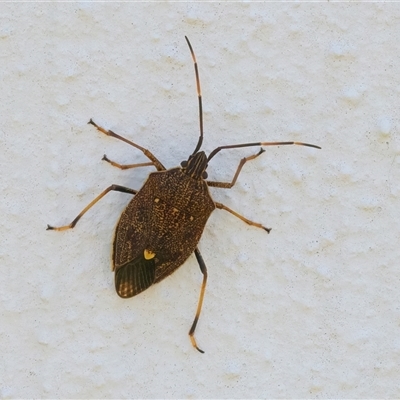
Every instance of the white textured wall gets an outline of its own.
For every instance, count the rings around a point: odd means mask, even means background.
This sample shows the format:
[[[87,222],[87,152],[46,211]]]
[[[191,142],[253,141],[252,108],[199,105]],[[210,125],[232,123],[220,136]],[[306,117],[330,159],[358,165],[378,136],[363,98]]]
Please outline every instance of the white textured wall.
[[[0,397],[86,398],[170,397],[193,398],[256,397],[320,398],[400,397],[400,273],[399,269],[400,85],[400,4],[290,3],[217,4],[197,3],[74,3],[0,4],[1,108],[0,128],[1,150]],[[139,162],[145,158],[131,147],[100,134],[86,123],[90,118],[152,150],[169,167],[175,166],[192,152],[198,136],[197,104],[192,61],[183,35],[190,37],[198,59],[204,98],[205,150],[209,152],[218,145],[262,140],[299,140],[322,145],[322,151],[298,147],[267,148],[267,153],[245,167],[234,190],[211,190],[215,199],[274,229],[270,235],[244,224],[220,209],[212,215],[199,245],[209,270],[209,283],[196,338],[206,352],[203,356],[192,348],[187,335],[196,307],[201,278],[194,256],[172,276],[134,299],[122,300],[115,294],[110,266],[110,252],[114,227],[130,196],[111,192],[69,232],[47,232],[45,224],[65,225],[102,190],[113,183],[139,188],[151,168],[122,172],[101,161],[103,153],[122,163]],[[221,153],[209,166],[210,179],[230,180],[240,158],[259,150],[255,148]]]

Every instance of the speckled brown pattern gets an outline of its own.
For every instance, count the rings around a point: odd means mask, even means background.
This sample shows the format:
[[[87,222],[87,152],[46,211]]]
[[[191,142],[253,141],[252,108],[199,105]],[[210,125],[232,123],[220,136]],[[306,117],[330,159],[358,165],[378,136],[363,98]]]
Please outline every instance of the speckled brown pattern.
[[[211,212],[215,209],[215,204],[210,196],[206,182],[202,179],[196,180],[185,174],[181,168],[174,168],[169,170],[151,173],[144,185],[128,205],[122,214],[116,230],[113,248],[113,267],[116,272],[122,267],[133,260],[144,260],[144,254],[145,250],[155,253],[155,271],[154,282],[149,283],[147,287],[162,280],[180,267],[189,256],[195,250]],[[129,295],[125,294],[121,297],[132,297],[144,289],[137,291],[133,285]],[[116,286],[118,294],[122,295]]]

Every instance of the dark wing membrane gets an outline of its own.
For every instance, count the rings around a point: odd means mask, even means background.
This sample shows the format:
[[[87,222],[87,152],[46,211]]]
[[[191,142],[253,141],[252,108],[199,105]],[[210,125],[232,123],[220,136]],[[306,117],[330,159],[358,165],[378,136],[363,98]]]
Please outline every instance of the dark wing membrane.
[[[130,298],[140,293],[149,287],[154,283],[156,266],[155,265],[155,258],[147,260],[142,255],[128,262],[117,269],[115,273],[115,287],[118,295],[123,298]]]

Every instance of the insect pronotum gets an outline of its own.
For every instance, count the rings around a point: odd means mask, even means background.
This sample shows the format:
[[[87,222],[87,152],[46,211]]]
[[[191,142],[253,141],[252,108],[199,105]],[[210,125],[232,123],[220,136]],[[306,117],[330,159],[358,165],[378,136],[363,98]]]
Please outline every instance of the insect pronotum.
[[[113,245],[113,270],[115,274],[115,287],[119,297],[128,298],[135,296],[168,276],[181,266],[190,255],[194,253],[203,276],[199,299],[194,320],[189,331],[189,336],[192,344],[198,351],[203,352],[198,346],[194,334],[201,311],[207,280],[207,267],[197,246],[209,216],[217,208],[226,211],[248,224],[264,230],[269,233],[271,229],[248,219],[221,203],[213,201],[209,193],[209,187],[230,189],[234,186],[244,164],[262,154],[265,150],[261,148],[257,153],[241,159],[231,182],[207,181],[207,167],[210,160],[222,150],[246,147],[261,146],[298,145],[320,149],[320,146],[299,142],[290,141],[284,142],[260,142],[226,145],[215,148],[207,157],[204,151],[200,151],[203,140],[203,121],[201,88],[196,58],[189,39],[185,36],[194,65],[199,109],[200,134],[195,149],[186,161],[181,161],[181,166],[167,170],[159,160],[150,151],[119,135],[98,125],[92,119],[88,122],[105,135],[121,140],[139,150],[151,161],[137,164],[122,165],[110,160],[104,155],[103,160],[120,169],[128,169],[147,166],[154,166],[158,172],[151,173],[140,190],[136,190],[115,184],[110,186],[85,207],[69,225],[58,227],[48,225],[46,229],[62,231],[73,228],[84,214],[110,191],[117,191],[134,195],[121,216],[116,228]]]

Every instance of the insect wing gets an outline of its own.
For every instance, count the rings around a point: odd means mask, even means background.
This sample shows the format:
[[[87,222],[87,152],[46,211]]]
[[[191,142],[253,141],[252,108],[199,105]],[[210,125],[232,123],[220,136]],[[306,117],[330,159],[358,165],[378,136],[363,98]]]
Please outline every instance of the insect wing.
[[[140,293],[145,290],[154,283],[156,266],[154,258],[148,260],[142,255],[128,262],[117,269],[115,273],[115,287],[118,295],[123,298],[130,298]]]

